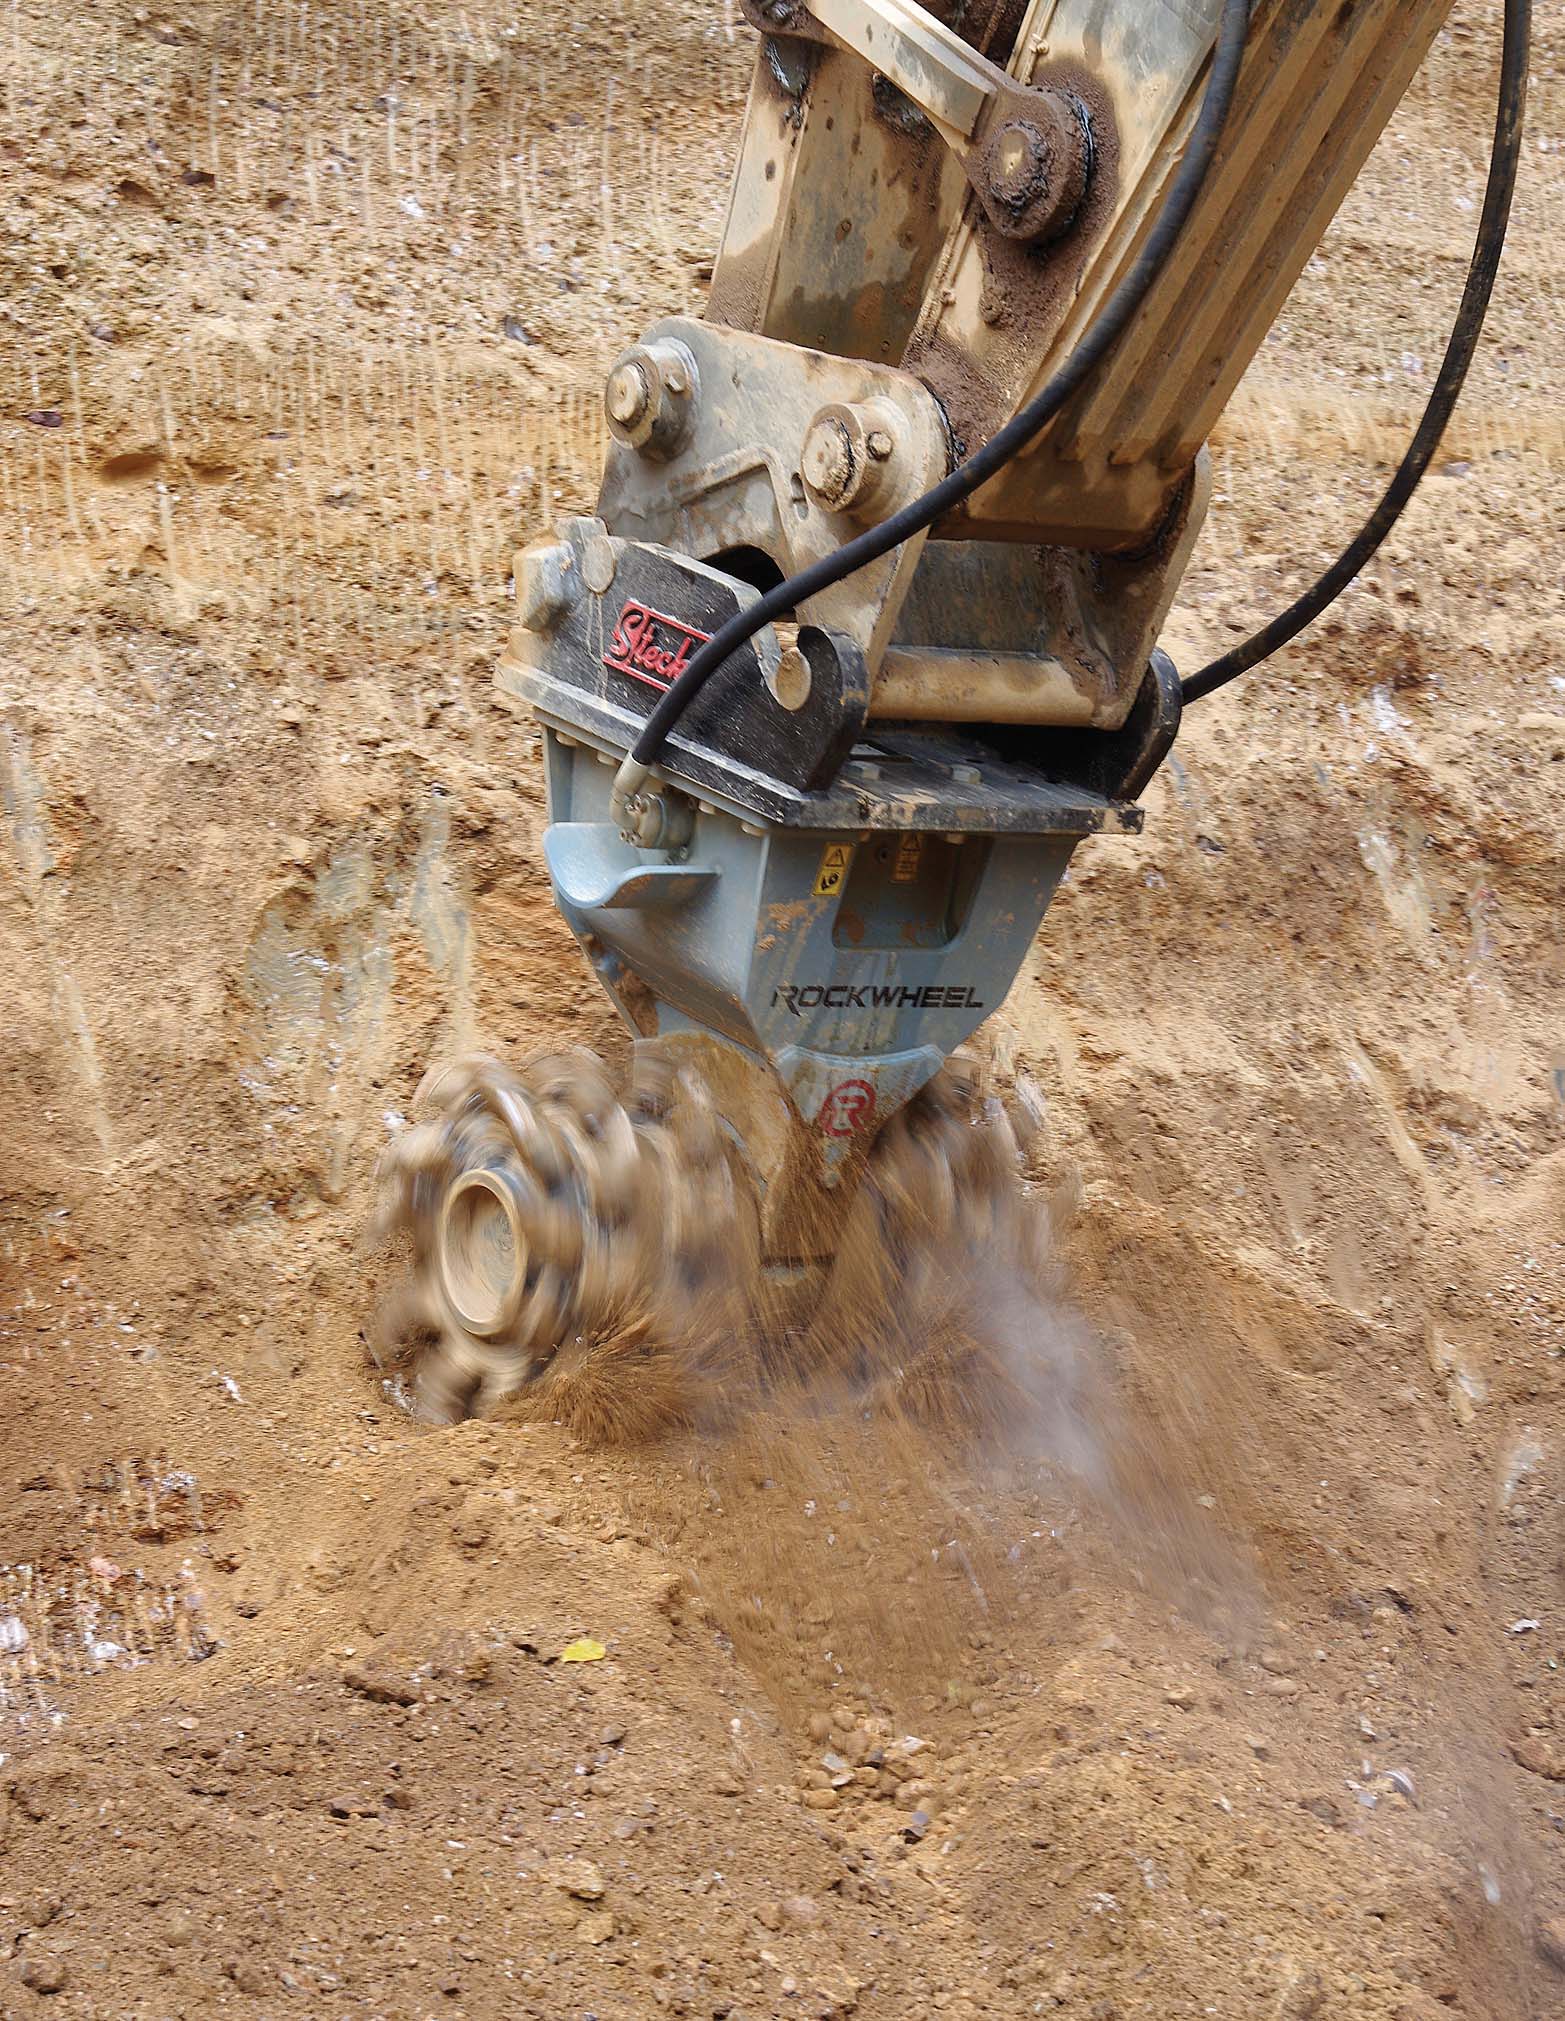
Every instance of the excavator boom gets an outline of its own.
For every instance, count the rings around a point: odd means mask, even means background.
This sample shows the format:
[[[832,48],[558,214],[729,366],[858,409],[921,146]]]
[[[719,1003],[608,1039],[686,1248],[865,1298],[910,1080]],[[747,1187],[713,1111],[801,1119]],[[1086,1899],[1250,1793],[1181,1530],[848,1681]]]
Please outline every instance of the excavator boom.
[[[391,1157],[388,1221],[412,1232],[417,1266],[402,1333],[421,1342],[424,1404],[437,1416],[488,1407],[604,1341],[804,1328],[820,1353],[871,1235],[907,1278],[920,1242],[946,1255],[963,1218],[1020,1266],[1026,1239],[999,1205],[1015,1150],[993,1105],[979,1119],[945,1065],[1004,999],[1079,842],[1141,828],[1138,800],[1180,727],[1180,681],[1158,642],[1209,495],[1204,440],[1449,10],[1449,0],[1254,0],[1214,146],[1176,237],[1096,362],[1014,455],[934,521],[834,581],[822,566],[858,536],[904,512],[1035,404],[1144,262],[1201,129],[1233,0],[742,0],[758,53],[706,316],[659,321],[613,365],[604,392],[611,442],[595,514],[565,522],[517,558],[518,620],[498,685],[542,725],[550,817],[544,848],[558,906],[635,1039],[642,1079],[620,1098],[591,1064],[462,1068],[434,1091],[435,1118]],[[645,764],[629,756],[704,644],[805,569],[813,586],[729,655]],[[690,1159],[709,1177],[707,1211],[689,1192]]]

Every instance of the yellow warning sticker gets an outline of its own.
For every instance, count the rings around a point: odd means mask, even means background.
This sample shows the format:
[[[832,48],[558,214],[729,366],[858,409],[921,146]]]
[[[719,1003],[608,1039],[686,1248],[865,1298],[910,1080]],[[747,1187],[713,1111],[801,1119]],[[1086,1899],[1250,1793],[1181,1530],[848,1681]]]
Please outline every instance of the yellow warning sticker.
[[[924,843],[924,836],[917,832],[903,832],[898,842],[892,872],[892,880],[897,883],[909,883],[917,881]]]
[[[852,855],[852,844],[828,844],[824,849],[814,888],[814,896],[834,896],[839,892],[845,880]]]

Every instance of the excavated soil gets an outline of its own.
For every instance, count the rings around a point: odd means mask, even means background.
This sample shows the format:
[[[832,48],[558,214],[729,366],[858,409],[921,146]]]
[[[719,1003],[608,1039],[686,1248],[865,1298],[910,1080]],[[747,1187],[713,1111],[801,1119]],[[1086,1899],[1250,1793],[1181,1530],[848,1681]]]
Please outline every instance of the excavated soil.
[[[593,1451],[553,1424],[420,1430],[365,1360],[369,1176],[428,1062],[467,1049],[622,1043],[545,890],[536,738],[492,699],[511,547],[592,496],[603,367],[648,320],[701,304],[751,52],[730,0],[596,10],[346,0],[14,2],[0,35],[0,608],[0,916],[6,1157],[0,1179],[0,2014],[165,2017],[1075,2017],[1075,2021],[1508,2021],[1565,2013],[1565,1417],[1561,377],[1565,184],[1558,11],[1543,7],[1526,171],[1491,331],[1440,465],[1370,576],[1274,667],[1197,711],[1149,798],[1147,835],[1082,851],[991,1040],[994,1072],[1032,1085],[1047,1120],[1029,1177],[1056,1226],[1061,1288],[999,1315],[1036,1383],[1003,1448],[806,1410],[721,1439]],[[1498,36],[1495,0],[1458,0],[1456,17],[1242,389],[1216,445],[1217,500],[1173,627],[1190,665],[1299,588],[1371,499],[1428,388],[1477,214]]]

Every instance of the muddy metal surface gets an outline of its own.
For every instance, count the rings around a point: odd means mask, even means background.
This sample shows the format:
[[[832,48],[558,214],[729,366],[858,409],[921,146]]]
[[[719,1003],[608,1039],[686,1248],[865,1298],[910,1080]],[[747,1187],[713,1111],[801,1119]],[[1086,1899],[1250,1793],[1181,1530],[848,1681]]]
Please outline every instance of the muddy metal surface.
[[[371,1171],[434,1058],[621,1041],[544,889],[535,739],[492,695],[510,548],[592,501],[602,371],[656,317],[699,311],[750,54],[722,5],[614,6],[573,27],[555,9],[18,4],[0,38],[0,604],[0,955],[5,1115],[0,1250],[0,2013],[92,2017],[1025,2016],[1104,2021],[1509,2021],[1565,2013],[1565,1702],[1560,1689],[1565,1044],[1559,928],[1565,669],[1560,655],[1561,47],[1546,9],[1516,240],[1471,395],[1391,557],[1268,676],[1202,707],[1148,799],[1146,834],[1086,843],[992,1039],[993,1072],[1043,1105],[1031,1176],[1057,1227],[1057,1282],[1019,1308],[986,1293],[1034,1384],[1002,1454],[807,1412],[711,1440],[600,1452],[552,1424],[419,1429],[364,1356]],[[1366,507],[1429,384],[1477,212],[1497,22],[1464,5],[1213,444],[1217,499],[1171,638],[1186,665],[1272,611]]]

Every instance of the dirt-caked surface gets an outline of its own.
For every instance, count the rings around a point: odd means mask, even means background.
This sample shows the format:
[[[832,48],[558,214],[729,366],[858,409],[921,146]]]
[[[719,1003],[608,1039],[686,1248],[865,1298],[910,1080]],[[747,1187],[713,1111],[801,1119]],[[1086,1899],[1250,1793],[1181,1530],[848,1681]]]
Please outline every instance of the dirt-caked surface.
[[[362,1246],[374,1167],[432,1060],[624,1040],[547,896],[536,734],[493,699],[512,549],[594,496],[604,367],[649,321],[702,304],[754,45],[728,0],[570,9],[348,0],[14,2],[0,39],[0,2015],[30,2017],[864,2017],[1061,2015],[1075,2021],[1516,2021],[1565,2013],[1565,1288],[1562,525],[1565,164],[1559,13],[1540,7],[1533,114],[1512,242],[1486,343],[1439,465],[1369,576],[1275,664],[1195,711],[1148,799],[1147,834],[1083,849],[988,1045],[989,1070],[1043,1109],[1028,1180],[1055,1233],[1059,1288],[999,1314],[1034,1385],[1001,1450],[837,1411],[606,1451],[551,1423],[420,1428],[363,1348],[379,1265]],[[1190,666],[1301,588],[1372,501],[1429,388],[1472,238],[1491,114],[1499,8],[1465,0],[1240,392],[1214,445],[1217,498],[1171,629]]]

